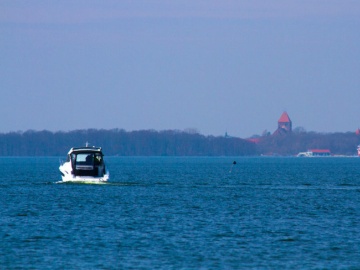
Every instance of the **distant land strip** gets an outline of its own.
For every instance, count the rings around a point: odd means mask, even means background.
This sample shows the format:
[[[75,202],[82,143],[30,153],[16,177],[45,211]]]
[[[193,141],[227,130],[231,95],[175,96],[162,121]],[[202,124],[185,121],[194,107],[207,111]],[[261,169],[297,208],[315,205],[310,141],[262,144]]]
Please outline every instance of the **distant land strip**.
[[[287,134],[261,136],[255,140],[223,136],[206,136],[198,133],[175,130],[168,130],[160,131],[150,130],[126,131],[122,129],[101,130],[95,129],[86,129],[65,132],[61,131],[54,132],[48,131],[33,131],[0,133],[0,156],[64,156],[71,147],[84,146],[87,141],[90,145],[102,147],[104,152],[107,156],[250,156],[269,155],[292,156],[309,149],[329,149],[333,155],[355,155],[357,146],[360,142],[360,136],[352,132],[338,133],[294,132]]]

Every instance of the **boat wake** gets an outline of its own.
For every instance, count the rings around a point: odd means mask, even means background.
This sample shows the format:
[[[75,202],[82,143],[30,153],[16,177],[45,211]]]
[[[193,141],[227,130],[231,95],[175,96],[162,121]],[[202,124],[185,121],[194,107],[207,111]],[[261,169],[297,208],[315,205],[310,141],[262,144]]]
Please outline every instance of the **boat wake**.
[[[96,181],[56,181],[58,182],[53,182],[54,184],[73,185],[99,185],[116,186],[148,186],[145,184],[134,182],[114,182]]]
[[[58,181],[54,183],[57,184],[67,184],[72,185],[81,184],[79,185],[83,184],[100,185],[104,185],[109,184],[111,183],[100,181]]]

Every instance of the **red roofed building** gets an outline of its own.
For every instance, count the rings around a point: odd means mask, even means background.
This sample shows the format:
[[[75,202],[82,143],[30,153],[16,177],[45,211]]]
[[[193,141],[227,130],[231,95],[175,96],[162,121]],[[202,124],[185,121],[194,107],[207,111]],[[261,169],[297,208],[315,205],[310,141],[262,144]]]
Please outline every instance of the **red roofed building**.
[[[283,113],[279,119],[278,122],[278,127],[276,131],[275,130],[274,135],[283,134],[284,134],[292,132],[292,121],[291,121],[287,112],[283,112]]]

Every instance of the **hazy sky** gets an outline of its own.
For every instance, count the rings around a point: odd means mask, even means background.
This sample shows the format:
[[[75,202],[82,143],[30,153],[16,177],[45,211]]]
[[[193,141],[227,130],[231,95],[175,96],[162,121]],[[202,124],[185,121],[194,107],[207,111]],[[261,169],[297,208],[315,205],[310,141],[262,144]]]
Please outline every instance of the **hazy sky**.
[[[328,132],[355,131],[360,125],[360,0],[225,0],[219,1],[173,0],[41,1],[0,0],[0,111],[1,117],[0,132],[35,130],[65,131],[88,128],[106,129],[121,128],[128,130],[152,129],[159,130],[196,128],[201,134],[222,135],[227,131],[230,135],[244,137],[262,133],[266,129],[273,132],[283,111],[287,111],[295,127],[300,126],[309,131]]]

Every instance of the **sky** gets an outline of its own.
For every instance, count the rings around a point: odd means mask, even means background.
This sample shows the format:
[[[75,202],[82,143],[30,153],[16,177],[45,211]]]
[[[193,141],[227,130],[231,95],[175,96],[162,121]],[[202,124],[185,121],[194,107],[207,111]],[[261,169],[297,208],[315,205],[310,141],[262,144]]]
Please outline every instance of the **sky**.
[[[360,1],[356,0],[172,0],[116,0],[38,1],[0,0],[0,132],[35,130],[64,131],[93,128],[97,129],[154,130],[195,130],[204,135],[222,136],[226,132],[232,136],[245,138],[268,131],[273,132],[283,111],[287,111],[295,127],[301,127],[308,131],[325,132],[351,132],[360,127],[359,107],[360,97]]]

